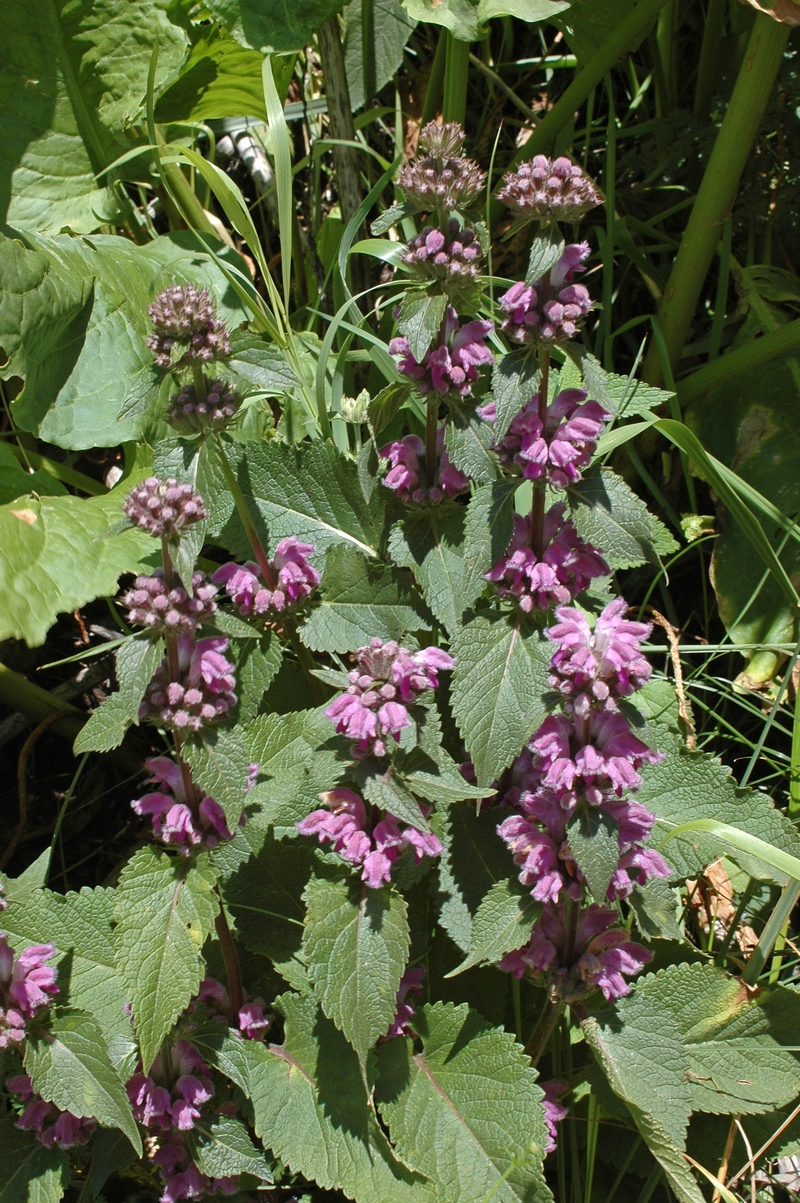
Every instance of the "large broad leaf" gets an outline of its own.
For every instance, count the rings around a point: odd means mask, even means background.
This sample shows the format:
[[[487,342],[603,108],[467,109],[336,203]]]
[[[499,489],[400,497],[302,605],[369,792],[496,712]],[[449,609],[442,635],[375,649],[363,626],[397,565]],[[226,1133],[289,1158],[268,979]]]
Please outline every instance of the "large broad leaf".
[[[496,831],[500,816],[492,807],[477,813],[469,807],[451,808],[442,825],[441,835],[444,850],[436,865],[439,884],[440,900],[439,923],[465,955],[478,950],[478,940],[474,938],[474,925],[478,912],[494,888],[508,885],[509,879],[515,872],[510,852]]]
[[[299,448],[282,446],[276,442],[248,446],[247,455],[239,460],[237,474],[247,503],[269,533],[268,544],[271,549],[282,539],[293,535],[314,545],[317,553],[322,553],[335,543],[345,542],[371,556],[377,555],[382,509],[376,498],[368,505],[359,486],[356,465],[342,456],[331,446],[319,441]],[[222,543],[235,553],[250,556],[252,552],[231,501],[222,496],[213,517]]]
[[[527,1057],[509,1034],[490,1025],[469,1006],[438,1003],[416,1011],[415,1028],[423,1043],[423,1051],[416,1054],[410,1038],[391,1039],[380,1051],[376,1096],[381,1114],[401,1155],[435,1181],[440,1203],[463,1203],[464,1199],[495,1200],[501,1203],[544,1203],[552,1198],[541,1171],[545,1133],[542,1095]]]
[[[479,593],[484,583],[480,579],[473,588],[473,572],[464,557],[464,510],[460,508],[434,508],[410,516],[394,526],[389,539],[389,554],[395,563],[411,569],[429,607],[438,620],[451,635],[459,629],[463,612]]]
[[[27,471],[7,443],[0,443],[0,506],[29,493],[33,493],[39,496],[46,495],[64,495],[67,491],[66,487],[54,476],[42,468],[35,471]]]
[[[676,551],[678,546],[672,535],[622,479],[610,469],[602,468],[588,474],[569,491],[570,514],[580,535],[601,552],[613,570],[634,567],[646,562],[658,564],[660,556]]]
[[[204,733],[202,743],[184,747],[184,755],[191,767],[194,781],[206,793],[214,798],[224,810],[227,823],[231,830],[235,830],[240,820],[246,802],[245,791],[248,780],[248,772],[251,762],[245,741],[241,739],[238,729],[212,728]]]
[[[188,43],[184,31],[169,21],[165,7],[156,0],[128,0],[122,5],[111,0],[88,0],[76,6],[63,0],[34,0],[26,4],[15,4],[6,10],[0,64],[0,223],[56,234],[66,226],[76,232],[90,232],[121,213],[117,197],[94,177],[131,146],[120,134],[142,119],[153,45],[159,43],[158,86],[178,68]]]
[[[645,766],[642,773],[643,782],[636,799],[657,816],[651,843],[656,847],[674,827],[700,819],[713,819],[753,835],[794,856],[800,856],[800,839],[793,824],[774,807],[770,799],[759,791],[739,789],[729,770],[716,759],[704,753],[690,752],[678,737],[661,728],[657,732],[657,747],[665,753],[661,763]],[[662,852],[679,877],[693,876],[724,853],[736,862],[752,877],[784,885],[786,876],[756,857],[726,843],[724,836],[690,831],[668,840]]]
[[[166,235],[141,248],[123,237],[107,236],[79,239],[25,234],[24,243],[0,238],[0,269],[4,283],[0,301],[0,343],[8,359],[7,371],[22,377],[26,385],[13,404],[14,419],[21,427],[63,447],[77,449],[111,446],[140,437],[160,394],[160,380],[144,340],[153,331],[146,311],[155,294],[172,283],[193,283],[210,289],[222,317],[232,325],[242,322],[242,305],[197,235],[185,232]],[[231,265],[242,263],[236,252],[213,243],[215,251]]]
[[[283,53],[304,48],[320,25],[342,8],[342,0],[303,0],[298,4],[280,3],[265,5],[257,0],[209,0],[208,10],[239,43],[264,53]]]
[[[485,574],[506,554],[512,534],[516,492],[518,487],[518,481],[503,480],[486,484],[476,490],[468,505],[465,523],[465,536],[464,557],[470,571],[468,601],[473,601],[485,587]]]
[[[706,964],[676,964],[637,983],[637,995],[656,999],[673,1013],[688,1055],[692,1109],[720,1114],[749,1114],[770,1111],[797,1098],[800,1091],[800,1064],[795,1054],[781,1046],[796,1046],[800,1007],[800,996],[794,989],[778,986],[751,994],[741,982]]]
[[[584,1021],[582,1028],[587,1042],[614,1092],[624,1101],[648,1148],[661,1165],[669,1183],[681,1203],[702,1203],[703,1198],[683,1156],[686,1130],[692,1104],[692,1092],[689,1084],[690,1062],[677,1021],[669,1005],[662,998],[637,988],[635,993],[619,1001],[615,1012]]]
[[[103,537],[122,516],[122,502],[132,486],[130,480],[103,496],[83,500],[73,497],[38,498],[27,496],[0,508],[0,638],[20,638],[31,646],[41,646],[58,614],[71,611],[100,595],[114,594],[121,573],[142,570],[155,556],[155,542],[149,535],[134,528],[109,538]]]
[[[405,46],[416,25],[398,0],[373,0],[367,9],[359,0],[352,0],[344,9],[344,49],[350,99],[353,110],[359,109],[369,101],[389,82],[393,79],[403,60]]]
[[[478,616],[458,631],[452,640],[451,649],[456,660],[451,693],[453,712],[475,768],[478,784],[487,785],[494,781],[519,753],[545,716],[542,696],[547,686],[547,676],[551,653],[537,630],[526,631],[519,623]]]
[[[47,1149],[29,1132],[24,1132],[17,1128],[15,1115],[10,1114],[0,1117],[0,1161],[3,1167],[2,1181],[0,1181],[0,1203],[58,1203],[67,1187],[71,1177],[71,1166],[66,1153],[58,1148]]]
[[[201,1118],[196,1127],[197,1139],[194,1158],[201,1172],[212,1178],[218,1178],[248,1174],[270,1184],[273,1180],[263,1152],[254,1145],[243,1123],[232,1116],[218,1115],[209,1122]]]
[[[541,904],[533,899],[530,892],[515,879],[497,881],[481,902],[474,916],[468,956],[448,977],[454,977],[476,965],[484,963],[497,963],[506,953],[519,949],[530,940],[532,929],[541,912]]]
[[[138,851],[123,870],[116,894],[119,946],[119,967],[124,981],[145,1068],[149,1069],[166,1035],[198,989],[205,972],[200,952],[213,926],[218,907],[213,891],[215,877],[206,858],[193,863],[177,862],[162,851],[146,846]]]
[[[409,14],[415,20],[443,26],[452,33],[455,38],[470,42],[477,40],[483,35],[483,24],[495,16],[514,16],[529,22],[548,20],[555,14],[569,7],[570,0],[402,0]]]
[[[325,571],[320,589],[322,597],[300,630],[302,640],[311,650],[343,653],[369,644],[371,639],[398,640],[407,632],[429,629],[430,621],[408,578],[373,561],[369,561],[354,548],[341,544],[332,548],[326,559]]]
[[[311,980],[323,1009],[356,1049],[362,1065],[366,1064],[367,1054],[379,1037],[385,1035],[395,1015],[398,986],[408,959],[410,941],[406,901],[389,886],[375,891],[359,881],[341,882],[312,878],[306,889],[307,914],[304,946]]]
[[[114,890],[98,888],[62,895],[43,890],[28,894],[20,904],[16,903],[12,886],[10,907],[3,915],[2,928],[7,932],[10,944],[18,953],[31,944],[50,943],[55,944],[59,980],[72,1005],[91,1014],[100,1026],[107,1042],[130,1037],[130,1020],[126,1012],[127,997],[122,979],[116,965],[116,949],[113,930]]]
[[[434,1187],[397,1160],[369,1104],[357,1056],[342,1034],[323,1015],[315,998],[286,995],[276,1001],[277,1008],[285,1015],[285,1044],[267,1047],[251,1042],[247,1049],[249,1094],[253,1105],[256,1133],[283,1163],[327,1190],[340,1189],[351,1199],[400,1203],[431,1203],[438,1197]]]
[[[241,46],[216,26],[195,42],[178,78],[159,96],[155,109],[155,120],[160,123],[230,118],[233,114],[267,120],[262,77],[263,55]]]
[[[141,1156],[142,1150],[141,1139],[123,1083],[111,1063],[100,1027],[90,1015],[78,1010],[63,1010],[53,1016],[46,1031],[41,1031],[27,1041],[24,1061],[26,1072],[30,1075],[34,1091],[62,1110],[77,1116],[94,1118],[102,1125],[119,1129],[125,1134]]]

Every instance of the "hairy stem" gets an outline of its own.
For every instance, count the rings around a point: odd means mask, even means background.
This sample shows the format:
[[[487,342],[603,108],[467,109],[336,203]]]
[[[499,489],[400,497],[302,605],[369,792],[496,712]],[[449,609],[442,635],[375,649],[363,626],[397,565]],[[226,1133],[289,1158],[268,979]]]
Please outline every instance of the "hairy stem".
[[[265,552],[243,494],[229,461],[221,438],[217,432],[215,438],[219,456],[220,465],[238,514],[259,567],[262,578],[269,589],[274,589],[276,585],[275,575]]]
[[[425,453],[425,466],[428,483],[431,487],[435,482],[438,463],[437,441],[438,425],[438,395],[433,391],[428,394],[426,418]]]
[[[548,1045],[551,1037],[565,1008],[565,1002],[558,996],[550,996],[542,1011],[525,1050],[531,1060],[533,1067],[537,1065]]]
[[[243,1003],[243,993],[240,967],[236,950],[227,920],[221,895],[216,887],[220,908],[215,921],[215,927],[225,967],[232,1017],[236,1020]]]

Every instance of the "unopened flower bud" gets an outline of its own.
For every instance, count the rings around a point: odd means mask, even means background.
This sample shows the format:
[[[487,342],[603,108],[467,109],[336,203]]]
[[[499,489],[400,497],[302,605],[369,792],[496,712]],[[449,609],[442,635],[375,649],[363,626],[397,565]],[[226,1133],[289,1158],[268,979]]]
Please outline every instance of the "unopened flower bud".
[[[241,405],[242,399],[238,391],[221,380],[204,377],[204,395],[200,398],[193,383],[185,384],[180,391],[172,396],[166,415],[167,422],[180,433],[195,434],[208,430],[215,431],[223,429],[229,424]]]
[[[206,512],[202,497],[194,491],[188,483],[180,482],[173,478],[162,479],[150,477],[133,489],[126,499],[123,506],[125,513],[132,523],[157,537],[177,541],[185,528],[205,518]]]
[[[526,220],[538,219],[543,222],[564,221],[577,222],[588,210],[602,203],[602,198],[593,182],[579,167],[563,156],[553,160],[543,155],[538,155],[530,162],[521,163],[515,171],[507,173],[496,197],[505,203],[516,217]]]
[[[164,290],[147,309],[154,328],[154,334],[146,339],[146,345],[154,352],[156,365],[161,368],[168,368],[183,364],[203,364],[228,357],[231,352],[229,334],[226,326],[217,315],[209,291],[192,285],[173,285]]]

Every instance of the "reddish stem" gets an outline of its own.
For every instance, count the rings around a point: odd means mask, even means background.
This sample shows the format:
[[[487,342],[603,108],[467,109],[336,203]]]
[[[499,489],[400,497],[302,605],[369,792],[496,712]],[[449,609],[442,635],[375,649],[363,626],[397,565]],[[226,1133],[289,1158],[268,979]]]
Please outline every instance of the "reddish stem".
[[[224,910],[223,901],[217,886],[216,891],[219,898],[220,908],[215,921],[215,926],[225,967],[232,1017],[234,1022],[238,1022],[238,1015],[244,1001],[240,967],[236,950]]]

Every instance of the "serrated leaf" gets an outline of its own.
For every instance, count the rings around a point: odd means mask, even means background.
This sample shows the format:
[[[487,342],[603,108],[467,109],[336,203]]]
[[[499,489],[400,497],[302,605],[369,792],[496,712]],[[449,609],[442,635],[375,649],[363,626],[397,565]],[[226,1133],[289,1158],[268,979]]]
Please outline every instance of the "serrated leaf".
[[[426,290],[408,290],[403,300],[397,319],[398,328],[408,341],[411,354],[418,363],[422,361],[440,329],[448,299],[443,295],[432,295]]]
[[[71,1176],[71,1166],[66,1153],[58,1148],[46,1149],[32,1133],[16,1128],[16,1117],[10,1114],[0,1117],[0,1160],[3,1166],[3,1179],[0,1183],[0,1203],[59,1203],[69,1183]]]
[[[408,632],[429,629],[430,625],[421,602],[407,578],[402,577],[397,571],[369,561],[352,547],[342,545],[331,548],[327,557],[324,575],[320,586],[321,598],[299,631],[303,643],[312,650],[343,653],[366,645],[375,637],[385,640],[399,640]]]
[[[109,696],[91,715],[89,721],[75,738],[74,749],[76,755],[89,751],[108,751],[120,745],[130,725],[138,724],[139,705],[164,653],[163,641],[159,639],[138,638],[128,640],[120,646],[116,654],[117,692]]]
[[[212,728],[202,732],[202,743],[186,743],[182,751],[183,757],[191,767],[193,780],[198,787],[216,800],[223,809],[229,830],[236,830],[246,801],[245,789],[248,781],[248,772],[251,762],[246,742],[240,737],[238,728]]]
[[[524,631],[522,627],[502,619],[493,620],[479,615],[454,634],[450,648],[456,661],[451,690],[453,712],[475,768],[478,785],[490,785],[519,753],[545,716],[546,710],[541,698],[546,688],[551,651],[538,631]]]
[[[257,716],[264,695],[280,669],[283,657],[283,647],[274,632],[268,631],[257,640],[249,640],[236,666],[237,693],[239,718],[241,722],[248,722]]]
[[[433,1186],[398,1162],[369,1105],[357,1056],[342,1034],[324,1017],[315,998],[285,995],[275,1003],[285,1016],[286,1035],[284,1045],[267,1047],[248,1042],[249,1082],[257,1136],[292,1170],[317,1183],[324,1190],[341,1189],[350,1199],[390,1201],[394,1203],[433,1203],[437,1196]]]
[[[502,480],[478,487],[469,503],[465,520],[464,557],[470,571],[469,601],[474,601],[485,586],[485,575],[506,553],[512,536],[517,482]]]
[[[344,9],[345,28],[343,41],[351,105],[354,111],[365,105],[395,76],[403,61],[405,46],[415,26],[398,0],[375,0],[373,13],[362,13],[360,2],[351,1]]]
[[[70,1004],[91,1014],[99,1024],[107,1042],[130,1034],[130,1021],[125,1011],[126,992],[116,965],[116,947],[113,926],[114,890],[98,888],[62,895],[44,889],[28,893],[18,900],[14,892],[10,890],[10,905],[3,915],[2,929],[7,932],[10,945],[18,952],[32,944],[53,943],[56,948],[55,964],[63,980],[68,971]]]
[[[450,416],[445,428],[445,444],[449,458],[453,465],[478,485],[493,481],[497,475],[497,464],[489,449],[494,440],[494,427],[475,414],[467,412],[460,413],[451,408]]]
[[[769,797],[760,791],[739,789],[728,768],[706,753],[690,752],[679,737],[660,727],[657,732],[657,748],[665,754],[660,764],[644,766],[637,800],[657,817],[650,841],[656,848],[671,830],[683,823],[708,819],[731,825],[794,856],[800,856],[800,839],[794,826],[783,814],[775,809]],[[695,831],[677,836],[666,843],[663,854],[679,877],[692,877],[724,853],[755,879],[785,885],[786,875],[725,841],[724,836]]]
[[[273,825],[278,835],[290,830],[296,834],[294,825],[319,805],[319,792],[333,787],[341,774],[341,765],[337,758],[332,723],[318,711],[308,710],[282,715],[262,715],[242,731],[252,759],[260,764],[260,780],[248,796],[246,806],[256,808],[259,823]],[[322,750],[318,746],[330,739],[330,746]]]
[[[238,479],[248,505],[269,531],[269,543],[272,548],[283,538],[293,535],[316,546],[317,557],[311,561],[316,566],[320,564],[319,555],[337,542],[349,543],[371,557],[377,555],[384,501],[377,493],[368,506],[359,485],[357,467],[330,445],[317,441],[300,447],[289,447],[273,442],[248,445],[237,466]],[[213,517],[213,525],[222,543],[237,555],[249,556],[251,549],[232,502],[224,489]],[[229,456],[234,459],[235,451],[230,447]]]
[[[474,966],[483,963],[496,963],[507,953],[519,949],[529,941],[532,929],[541,911],[541,904],[533,899],[530,892],[518,880],[510,879],[496,882],[481,902],[474,916],[468,956],[458,967],[444,976],[454,977]]]
[[[207,859],[203,857],[194,862],[178,861],[153,847],[144,847],[136,853],[122,872],[116,898],[115,910],[118,922],[119,965],[132,1013],[144,1065],[149,1069],[166,1035],[198,989],[205,971],[200,952],[213,927],[218,905],[213,892],[215,876]]]
[[[377,393],[375,397],[369,403],[367,419],[370,431],[377,445],[379,434],[391,421],[410,398],[412,390],[411,385],[404,381],[393,381]]]
[[[242,1122],[232,1116],[220,1115],[208,1121],[201,1117],[195,1128],[196,1140],[193,1151],[194,1160],[201,1172],[212,1178],[233,1177],[242,1174],[249,1174],[263,1182],[272,1183],[273,1178],[262,1151],[256,1148]]]
[[[391,887],[372,889],[360,881],[332,881],[311,878],[305,890],[307,909],[304,949],[315,993],[325,1013],[345,1035],[358,1054],[361,1064],[365,1066],[368,1052],[389,1029],[396,1011],[396,998],[400,980],[408,960],[410,941],[406,900]]]
[[[491,807],[477,813],[470,807],[452,808],[442,820],[440,834],[445,849],[436,863],[440,897],[439,922],[456,945],[467,955],[471,946],[474,918],[484,898],[496,884],[507,882],[515,873],[512,858],[506,846],[497,834],[498,815]]]
[[[251,1059],[248,1055],[249,1041],[237,1031],[212,1020],[192,1031],[192,1042],[213,1067],[241,1088],[245,1094],[249,1094],[249,1070]]]
[[[90,1014],[76,1010],[60,1010],[51,1016],[47,1029],[35,1030],[27,1040],[24,1061],[26,1072],[30,1075],[34,1091],[59,1108],[80,1117],[94,1117],[99,1123],[122,1131],[141,1157],[142,1151],[141,1139],[122,1081],[112,1066],[100,1027]]]
[[[426,602],[435,616],[449,634],[458,629],[463,611],[481,589],[482,581],[470,597],[471,572],[463,557],[464,531],[464,512],[462,507],[442,509],[429,509],[404,519],[393,527],[389,540],[389,555],[394,562],[412,570]]]
[[[103,1129],[95,1133],[91,1143],[91,1160],[87,1174],[89,1189],[98,1197],[103,1187],[111,1174],[132,1164],[136,1158],[136,1152],[129,1141],[121,1132],[111,1129]]]
[[[795,1099],[800,1091],[800,1061],[782,1045],[796,1045],[800,1006],[800,996],[793,989],[777,986],[750,994],[740,979],[729,977],[708,964],[679,964],[643,978],[636,990],[663,1003],[674,1015],[689,1057],[689,1077],[693,1110],[724,1114],[754,1114],[770,1111]]]
[[[684,940],[684,935],[677,918],[679,901],[675,890],[662,878],[652,878],[643,885],[636,885],[628,900],[640,931],[649,940],[660,938],[672,940]]]
[[[531,247],[528,266],[525,279],[527,285],[536,285],[554,267],[563,253],[565,245],[564,241],[561,237],[557,226],[550,226],[534,237]]]
[[[540,377],[537,359],[526,350],[509,353],[503,356],[497,361],[493,369],[491,381],[491,390],[496,406],[496,413],[494,425],[494,438],[496,442],[503,438],[513,418],[528,402],[538,389]]]
[[[379,237],[404,217],[412,214],[416,211],[414,206],[408,202],[403,201],[394,203],[372,222],[370,230],[374,237]]]
[[[567,839],[571,853],[579,869],[583,875],[596,902],[602,905],[606,902],[606,895],[612,877],[618,866],[620,853],[617,824],[599,807],[583,806],[567,830]]]
[[[592,354],[584,354],[582,358],[582,370],[585,386],[591,398],[596,400],[616,417],[646,416],[656,409],[667,407],[670,398],[674,394],[638,380],[631,380],[627,377],[606,372]]]
[[[390,763],[386,769],[364,776],[360,783],[365,797],[374,805],[392,814],[395,818],[420,830],[426,832],[430,831],[430,825],[421,812],[419,802],[400,773],[395,770],[394,765]]]
[[[663,523],[650,512],[645,504],[616,473],[607,468],[601,468],[585,475],[582,481],[569,490],[570,513],[580,536],[600,550],[612,569],[631,568],[646,562],[658,564],[661,556],[677,550],[678,544]]]
[[[494,1027],[467,1006],[439,1003],[416,1010],[415,1029],[422,1041],[423,1051],[415,1054],[411,1039],[392,1039],[378,1051],[379,1075],[376,1096],[380,1112],[401,1155],[435,1181],[440,1203],[462,1203],[466,1199],[493,1199],[500,1203],[543,1203],[552,1199],[541,1170],[545,1138],[544,1115],[535,1073],[526,1055],[509,1034]]]
[[[115,593],[120,574],[144,569],[154,557],[154,543],[149,535],[136,529],[127,530],[111,538],[104,537],[112,523],[121,515],[121,504],[135,481],[128,480],[106,495],[85,500],[70,496],[47,498],[23,497],[0,509],[0,639],[19,638],[32,647],[43,645],[48,631],[59,613],[70,612],[96,597]]]
[[[435,804],[445,805],[469,799],[481,800],[490,796],[493,791],[472,785],[465,778],[457,765],[443,748],[439,748],[430,756],[414,749],[407,757],[398,758],[400,770],[411,791]]]
[[[295,372],[282,351],[250,331],[238,330],[233,332],[231,339],[231,358],[225,364],[226,375],[230,374],[248,390],[255,390],[266,395],[281,395],[289,392],[299,384]],[[259,60],[258,85],[263,99],[263,86],[261,80],[261,65],[264,60]]]

